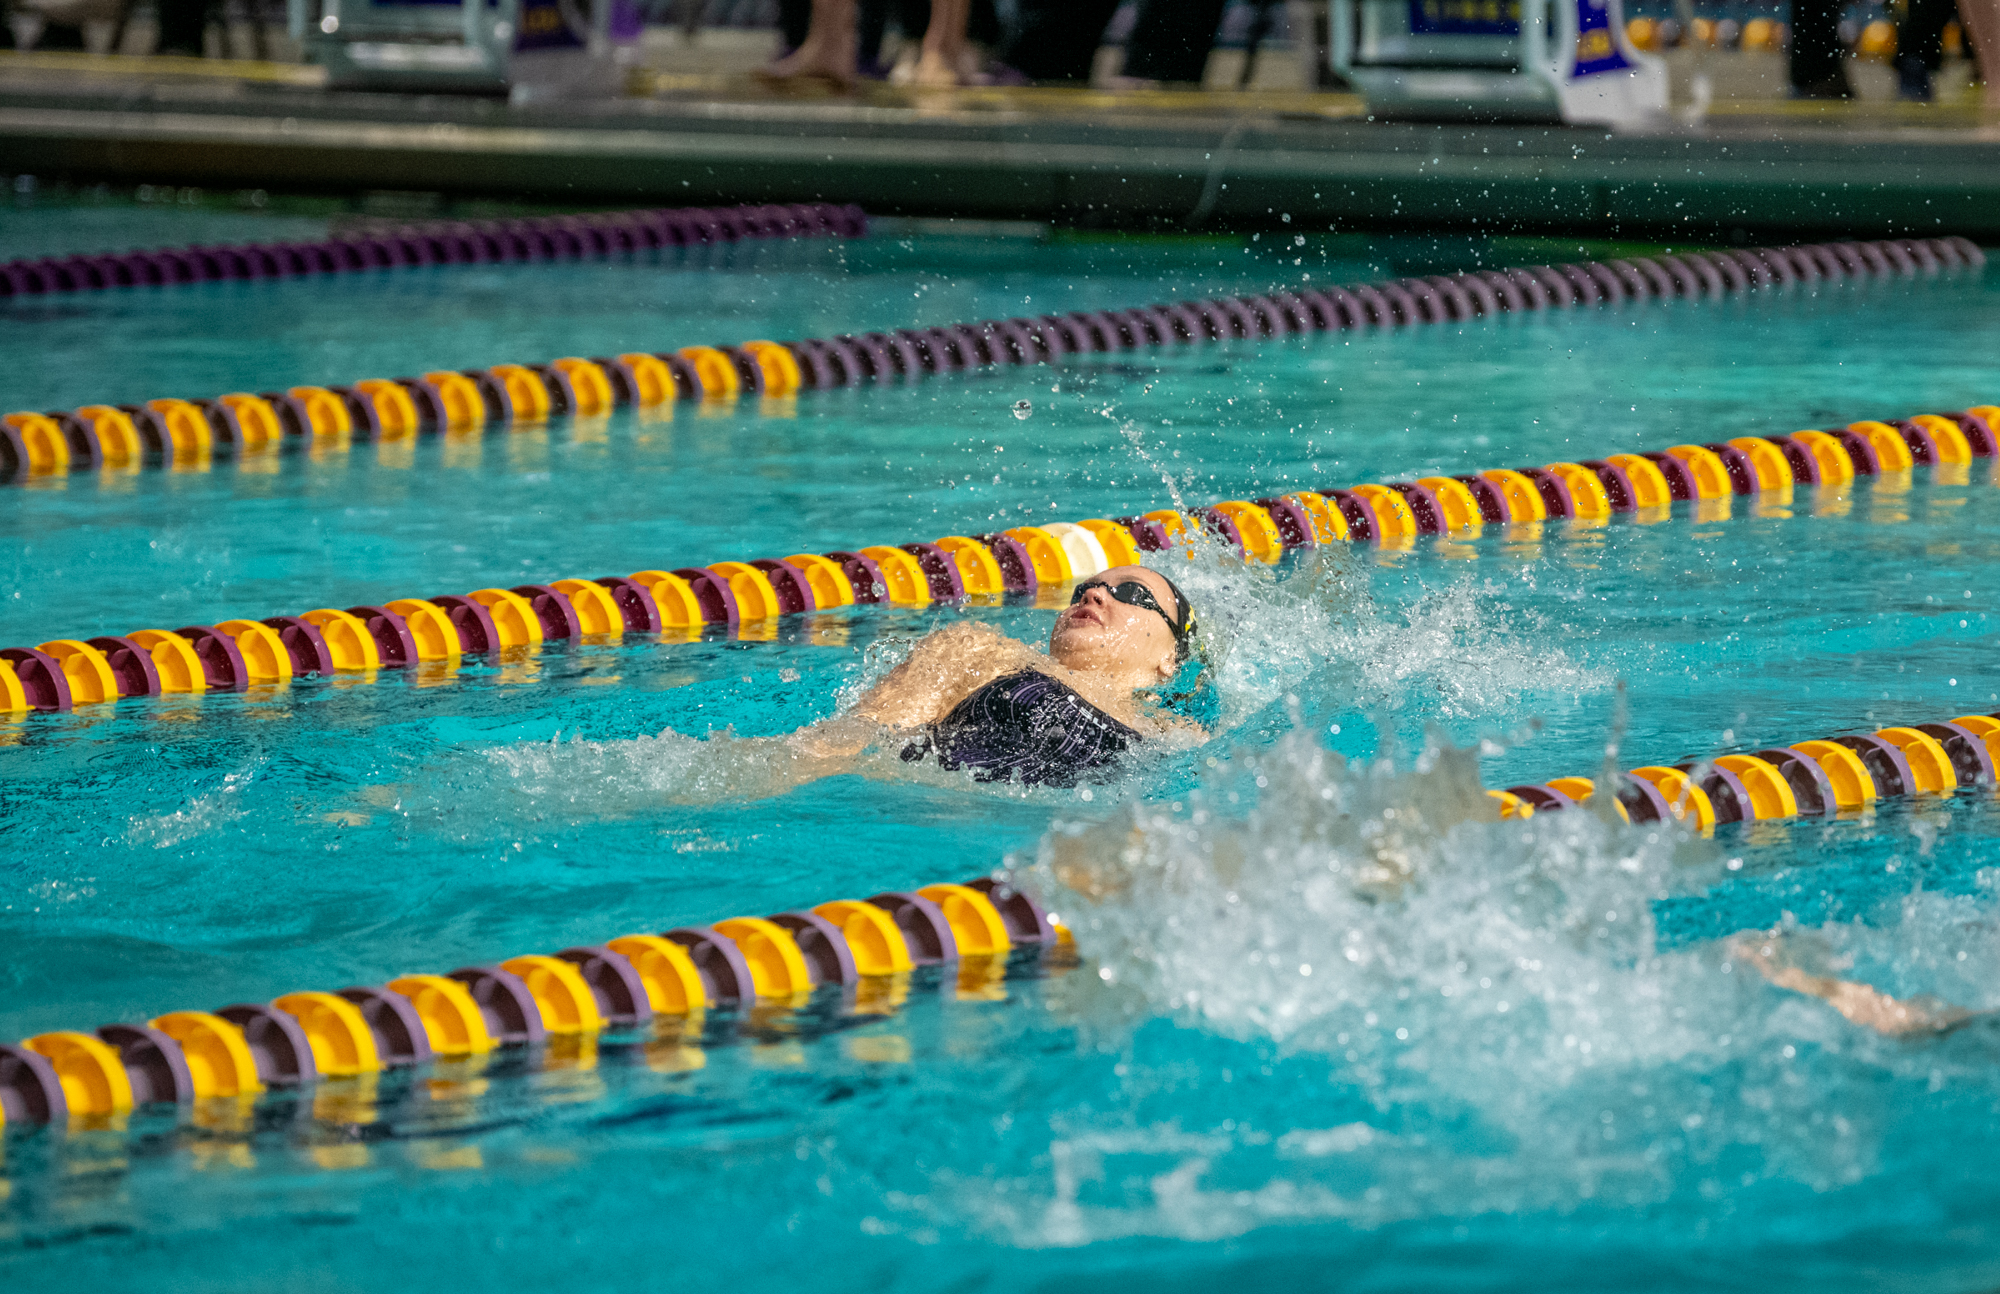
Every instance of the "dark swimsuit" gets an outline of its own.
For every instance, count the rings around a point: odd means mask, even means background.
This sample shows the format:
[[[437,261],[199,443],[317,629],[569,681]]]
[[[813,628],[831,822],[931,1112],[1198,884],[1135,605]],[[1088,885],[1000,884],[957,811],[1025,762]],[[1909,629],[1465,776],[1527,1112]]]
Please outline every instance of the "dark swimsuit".
[[[1084,773],[1107,768],[1144,736],[1096,708],[1065,684],[1036,670],[1023,670],[986,683],[959,704],[921,740],[903,750],[901,759],[913,763],[934,752],[941,767],[948,770],[971,769],[975,780],[983,782],[1018,780],[1022,783],[1073,787]]]

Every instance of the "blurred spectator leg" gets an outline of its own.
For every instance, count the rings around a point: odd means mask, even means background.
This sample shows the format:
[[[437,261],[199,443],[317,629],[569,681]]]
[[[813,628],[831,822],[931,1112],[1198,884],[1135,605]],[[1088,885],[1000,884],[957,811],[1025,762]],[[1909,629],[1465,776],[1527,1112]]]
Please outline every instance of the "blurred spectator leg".
[[[1029,79],[1044,82],[1088,82],[1097,49],[1105,29],[1117,7],[1119,0],[1018,0],[1015,33],[1000,55],[1000,61]]]
[[[808,29],[798,48],[759,71],[763,79],[775,81],[804,80],[826,80],[844,87],[854,82],[856,66],[856,0],[812,0]]]
[[[1838,37],[1841,0],[1792,0],[1790,75],[1792,95],[1799,98],[1848,98],[1853,96],[1844,65],[1845,54]]]
[[[252,56],[259,61],[268,61],[271,57],[271,50],[267,20],[268,14],[261,0],[248,0],[246,7],[252,42]]]
[[[1142,0],[1136,23],[1127,43],[1123,77],[1132,82],[1201,83],[1227,0]]]
[[[1244,59],[1238,82],[1238,89],[1248,89],[1251,84],[1260,47],[1273,25],[1274,11],[1280,0],[1252,0],[1255,12],[1245,37]]]
[[[1974,50],[1983,86],[1984,105],[1990,109],[2000,109],[2000,0],[1960,0],[1960,15]]]
[[[932,0],[930,19],[927,23],[913,84],[931,87],[956,86],[968,81],[974,69],[968,67],[969,49],[966,36],[970,15],[970,0]]]

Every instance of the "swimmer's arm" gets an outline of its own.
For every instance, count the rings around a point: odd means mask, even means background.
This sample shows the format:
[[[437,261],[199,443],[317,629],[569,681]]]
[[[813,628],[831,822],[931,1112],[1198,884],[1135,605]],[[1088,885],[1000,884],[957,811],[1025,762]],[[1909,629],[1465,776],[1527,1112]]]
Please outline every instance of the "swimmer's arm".
[[[1724,946],[1732,957],[1746,962],[1777,986],[1824,1000],[1848,1020],[1892,1037],[1944,1033],[1989,1013],[1973,1011],[1926,996],[1898,999],[1864,983],[1810,973],[1781,961],[1782,938],[1770,931],[1745,931],[1726,940]]]
[[[881,724],[849,715],[836,715],[801,729],[784,739],[790,748],[799,755],[843,766],[882,736]]]

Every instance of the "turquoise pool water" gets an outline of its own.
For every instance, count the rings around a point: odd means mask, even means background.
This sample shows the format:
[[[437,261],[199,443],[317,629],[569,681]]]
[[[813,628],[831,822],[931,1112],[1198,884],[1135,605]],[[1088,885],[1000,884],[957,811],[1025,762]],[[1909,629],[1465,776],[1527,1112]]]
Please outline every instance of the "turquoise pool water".
[[[148,1270],[178,1289],[727,1281],[753,1288],[1208,1288],[1225,1279],[1338,1288],[1980,1288],[2000,1281],[1994,1162],[2000,1039],[1978,1027],[1933,1042],[1886,1042],[1727,963],[1713,939],[1793,917],[1802,954],[1900,991],[2000,1007],[1991,795],[1889,805],[1868,818],[1724,828],[1709,842],[1548,814],[1528,823],[1454,822],[1471,789],[1595,770],[1614,739],[1625,767],[2000,708],[1989,609],[2000,590],[2000,491],[1979,467],[1962,481],[1879,482],[1650,525],[1502,530],[1402,553],[1343,551],[1269,572],[1197,565],[1185,581],[1218,626],[1227,733],[1092,791],[1003,792],[881,759],[855,775],[765,797],[770,760],[744,743],[825,716],[928,627],[965,615],[1038,638],[1053,614],[1034,605],[829,613],[784,626],[773,641],[580,645],[492,666],[39,716],[0,728],[0,1038],[330,987],[1016,867],[1076,929],[1082,964],[964,991],[919,983],[894,1015],[844,1016],[834,1004],[711,1021],[700,1037],[606,1035],[593,1054],[413,1075],[264,1102],[249,1123],[190,1127],[147,1113],[121,1131],[7,1136],[0,1201],[0,1272],[27,1286],[106,1287]],[[1119,356],[727,410],[214,464],[208,472],[44,478],[0,489],[7,644],[912,538],[1196,500],[1576,457],[1995,401],[2000,379],[2000,284],[1962,278],[1326,339]],[[494,269],[120,294],[0,306],[19,343],[6,406],[33,409],[758,336],[795,336],[1382,275],[1404,267],[1568,259],[1570,246],[1433,242],[995,239],[896,229],[863,243],[763,247],[708,261]],[[0,237],[60,239],[61,210],[8,212]]]

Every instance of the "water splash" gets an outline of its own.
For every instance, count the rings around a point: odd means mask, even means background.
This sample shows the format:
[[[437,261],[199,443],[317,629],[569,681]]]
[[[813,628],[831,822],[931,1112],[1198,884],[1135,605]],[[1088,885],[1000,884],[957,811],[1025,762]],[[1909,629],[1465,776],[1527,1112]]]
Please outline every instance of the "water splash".
[[[1631,832],[1584,812],[1502,824],[1480,785],[1474,752],[1434,746],[1402,772],[1386,760],[1353,766],[1297,729],[1267,751],[1242,752],[1178,807],[1132,804],[1102,823],[1058,827],[1044,842],[1033,873],[1081,923],[1078,935],[1101,962],[1105,979],[1230,1033],[1256,1033],[1300,1046],[1345,1051],[1355,1038],[1393,1034],[1369,1007],[1417,982],[1442,1005],[1411,1007],[1401,1041],[1444,1020],[1486,1022],[1530,1007],[1581,1027],[1596,1017],[1586,968],[1639,965],[1655,959],[1649,903],[1714,872],[1713,848],[1663,831]]]
[[[1582,695],[1616,686],[1614,671],[1578,661],[1561,644],[1544,617],[1508,605],[1492,585],[1467,575],[1436,587],[1422,587],[1406,602],[1388,603],[1374,593],[1366,553],[1343,545],[1309,549],[1280,570],[1248,564],[1215,541],[1198,542],[1192,563],[1175,554],[1149,554],[1149,563],[1175,577],[1200,610],[1212,668],[1230,726],[1287,695],[1303,696],[1308,719],[1330,709],[1357,709],[1381,715],[1407,711],[1443,718],[1479,717],[1506,711],[1534,694]]]
[[[1831,1190],[1905,1167],[1895,1131],[1910,1097],[1945,1080],[2000,1092],[2000,1033],[1981,1025],[1944,1039],[1895,1041],[1849,1024],[1819,1002],[1771,987],[1721,943],[1662,950],[1651,905],[1725,882],[1721,850],[1677,831],[1582,811],[1500,822],[1480,789],[1472,753],[1434,745],[1406,766],[1350,764],[1296,730],[1265,751],[1237,755],[1174,806],[1125,804],[1098,821],[1058,825],[1016,875],[1063,914],[1095,972],[1073,977],[1070,1005],[1101,1047],[1121,1056],[1128,1110],[1146,1109],[1145,1092],[1169,1080],[1209,1093],[1207,1127],[1190,1098],[1172,1125],[1082,1111],[1051,1123],[1049,1180],[1007,1183],[975,1204],[955,1183],[933,1206],[969,1210],[1013,1243],[1045,1247],[1140,1234],[1203,1240],[1269,1225],[1381,1226],[1401,1219],[1584,1208],[1594,1201],[1700,1210],[1754,1188]],[[1914,894],[1872,919],[1788,933],[1801,959],[1870,975],[1892,992],[1930,991],[1975,1007],[2000,1002],[2000,880],[1975,897]],[[1226,1059],[1204,1075],[1164,1078],[1147,1056],[1182,1055],[1205,1035]]]
[[[1465,577],[1429,590],[1406,606],[1387,612],[1364,594],[1350,618],[1341,656],[1355,667],[1357,690],[1375,708],[1394,710],[1423,704],[1442,716],[1483,716],[1506,711],[1528,694],[1551,692],[1574,694],[1605,690],[1616,683],[1613,671],[1580,663],[1560,645],[1561,639],[1545,617],[1506,605],[1494,585]]]
[[[132,843],[167,848],[219,832],[226,826],[247,816],[241,793],[253,783],[255,770],[245,770],[226,775],[218,788],[191,797],[183,808],[167,814],[133,817],[125,834]]]

